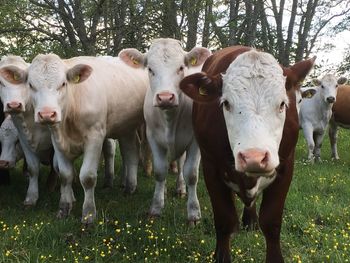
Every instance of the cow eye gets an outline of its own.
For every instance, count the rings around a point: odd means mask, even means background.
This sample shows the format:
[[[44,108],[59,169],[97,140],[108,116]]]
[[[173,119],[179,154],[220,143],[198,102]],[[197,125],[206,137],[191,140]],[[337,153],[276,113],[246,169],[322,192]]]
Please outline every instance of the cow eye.
[[[178,70],[178,74],[179,73],[183,72],[184,68],[184,66],[180,66]]]
[[[154,73],[152,69],[148,67],[148,70],[150,74],[154,76]]]
[[[337,89],[338,85],[337,83],[335,87],[336,87]]]
[[[223,107],[224,105],[225,110],[230,111],[231,107],[229,102],[226,100],[225,99],[222,103]]]
[[[62,85],[57,88],[57,90],[59,90],[65,87],[67,84],[66,82],[63,82]]]
[[[286,104],[283,100],[283,102],[281,102],[279,109],[279,110],[281,114],[284,110],[286,106]]]
[[[30,83],[29,82],[29,86],[31,90],[36,91],[36,90],[32,84]]]
[[[324,89],[324,87],[325,86],[321,85],[321,88]]]

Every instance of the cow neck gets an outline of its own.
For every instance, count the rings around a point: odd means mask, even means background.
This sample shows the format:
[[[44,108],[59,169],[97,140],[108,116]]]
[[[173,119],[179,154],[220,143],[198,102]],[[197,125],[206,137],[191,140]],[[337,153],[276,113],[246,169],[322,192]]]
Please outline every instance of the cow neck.
[[[82,141],[77,142],[74,140],[65,135],[63,127],[62,128],[63,123],[59,122],[48,126],[52,137],[52,142],[54,146],[55,151],[58,150],[63,153],[70,159],[74,159],[75,157],[80,155],[82,151],[82,147],[83,143]]]
[[[22,113],[15,113],[11,114],[12,119],[14,124],[18,131],[19,137],[20,140],[22,144],[24,144],[28,146],[33,150],[35,149],[35,143],[33,140],[33,129],[34,124],[35,126],[34,119],[34,109],[31,107],[24,112]]]

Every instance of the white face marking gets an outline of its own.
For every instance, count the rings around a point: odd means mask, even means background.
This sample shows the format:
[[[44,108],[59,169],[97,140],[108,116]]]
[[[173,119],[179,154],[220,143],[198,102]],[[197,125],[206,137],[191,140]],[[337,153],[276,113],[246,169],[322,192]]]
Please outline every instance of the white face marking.
[[[22,104],[22,109],[24,112],[29,101],[29,92],[28,87],[25,82],[18,84],[13,84],[3,79],[0,74],[0,97],[4,107],[2,111],[7,112],[11,110],[7,106],[8,103],[16,102]],[[0,68],[5,67],[10,65],[14,65],[20,69],[25,70],[30,66],[20,57],[14,56],[9,56],[3,58],[0,63]]]
[[[154,42],[147,53],[147,66],[149,73],[150,85],[153,95],[153,105],[157,105],[157,94],[164,92],[168,92],[174,94],[175,98],[175,104],[178,104],[179,96],[180,91],[179,86],[180,81],[185,77],[185,73],[188,69],[185,65],[185,58],[186,52],[182,48],[179,43],[175,40],[171,40],[167,39],[166,41],[163,40]]]
[[[266,175],[272,173],[279,163],[278,151],[286,115],[285,110],[288,100],[285,88],[285,78],[282,69],[274,58],[269,54],[253,50],[242,54],[234,61],[231,64],[223,77],[223,88],[222,95],[223,111],[229,138],[231,148],[235,158],[235,166],[238,171],[246,172],[241,166],[237,158],[239,153],[251,149],[267,152],[269,161],[265,169]]]
[[[335,102],[337,93],[337,85],[338,87],[337,78],[332,74],[326,74],[319,82],[318,92],[320,92],[320,95],[325,103],[331,103]],[[332,98],[334,99],[332,102]]]
[[[10,116],[8,116],[4,121],[1,126],[0,129],[0,133],[1,153],[0,160],[9,162],[9,168],[11,168],[15,166],[17,155],[16,147],[19,142],[18,133],[18,132],[13,123]]]
[[[32,97],[35,110],[35,121],[38,122],[38,112],[47,109],[57,112],[57,121],[61,121],[62,112],[65,102],[66,85],[62,83],[67,83],[66,76],[66,68],[61,59],[55,55],[40,55],[34,59],[29,68],[28,75],[28,85],[30,85],[30,92]]]

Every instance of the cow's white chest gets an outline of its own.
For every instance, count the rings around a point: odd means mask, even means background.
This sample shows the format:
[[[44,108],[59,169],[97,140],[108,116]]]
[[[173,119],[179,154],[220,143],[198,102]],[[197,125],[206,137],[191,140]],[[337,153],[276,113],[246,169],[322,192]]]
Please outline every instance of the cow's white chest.
[[[245,190],[245,193],[243,192],[248,198],[252,199],[251,204],[251,205],[254,204],[255,201],[258,195],[265,189],[275,180],[276,176],[276,175],[271,176],[273,177],[259,177],[254,187],[247,190]],[[236,184],[230,181],[225,181],[225,184],[236,193],[241,193],[242,195],[242,192],[238,184]]]
[[[259,177],[255,186],[252,188],[248,190],[246,190],[246,193],[249,198],[254,198],[256,197],[266,188],[275,180],[276,176],[275,174],[274,176],[270,177]]]

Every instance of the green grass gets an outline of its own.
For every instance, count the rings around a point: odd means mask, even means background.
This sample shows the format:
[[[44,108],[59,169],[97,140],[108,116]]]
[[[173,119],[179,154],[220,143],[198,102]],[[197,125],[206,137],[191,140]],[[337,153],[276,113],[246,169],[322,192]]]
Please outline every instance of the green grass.
[[[186,221],[186,199],[180,199],[175,196],[175,176],[171,174],[168,178],[168,190],[165,209],[161,218],[148,222],[146,215],[152,199],[154,183],[152,178],[147,178],[140,169],[137,193],[131,196],[125,196],[118,185],[118,177],[113,189],[107,190],[102,188],[103,179],[101,175],[95,192],[98,217],[93,227],[86,229],[80,224],[83,190],[77,181],[74,186],[77,201],[69,218],[64,220],[57,220],[55,216],[59,199],[59,192],[48,193],[45,187],[46,169],[42,169],[42,177],[40,183],[40,198],[35,208],[25,210],[22,205],[27,185],[26,178],[21,177],[21,165],[11,172],[12,185],[8,186],[0,186],[0,262],[180,262],[211,262],[211,255],[215,247],[215,234],[210,202],[201,175],[198,190],[198,194],[202,210],[202,219],[200,224],[194,228],[188,227]],[[349,206],[350,194],[350,137],[347,130],[340,130],[339,147],[340,161],[331,161],[328,138],[324,143],[322,151],[323,163],[311,165],[306,162],[306,150],[305,141],[301,134],[296,153],[295,173],[285,207],[281,238],[283,254],[286,262],[350,262],[350,210]],[[246,232],[242,230],[232,240],[231,248],[234,262],[264,262],[265,244],[261,231]],[[241,212],[242,206],[238,205]]]

